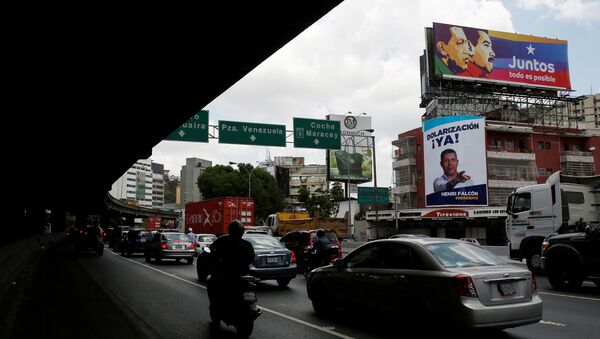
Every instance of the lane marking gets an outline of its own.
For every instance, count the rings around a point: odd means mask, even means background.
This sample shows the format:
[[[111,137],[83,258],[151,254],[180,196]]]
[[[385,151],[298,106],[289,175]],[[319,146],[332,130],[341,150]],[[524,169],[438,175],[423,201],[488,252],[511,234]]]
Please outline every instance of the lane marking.
[[[297,318],[292,317],[274,310],[258,305],[262,310],[270,313],[287,319],[295,322],[318,330],[340,338],[349,339],[353,339],[355,338],[333,331],[331,326],[325,327],[313,324]],[[205,286],[199,284],[166,272],[160,270],[143,263],[138,262],[132,259],[124,257],[116,253],[111,250],[109,250],[110,253],[123,259],[155,271],[165,275],[189,284],[206,290]]]
[[[552,325],[562,327],[566,327],[566,325],[562,323],[550,321],[540,320],[539,323],[542,324]]]
[[[546,292],[538,292],[538,294],[548,295],[552,296],[563,297],[578,299],[586,300],[591,301],[600,301],[600,298],[585,297],[579,296],[575,296],[571,295],[554,293]]]

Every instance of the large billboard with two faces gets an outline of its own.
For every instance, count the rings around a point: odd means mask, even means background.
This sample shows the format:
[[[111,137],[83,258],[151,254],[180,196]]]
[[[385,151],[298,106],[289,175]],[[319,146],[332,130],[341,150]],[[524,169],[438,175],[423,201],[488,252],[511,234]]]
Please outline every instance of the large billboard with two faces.
[[[478,116],[448,116],[423,121],[423,139],[426,206],[488,206],[486,153],[485,138],[485,118]]]
[[[483,82],[495,82],[510,85],[524,85],[537,87],[567,90],[571,90],[568,62],[568,44],[566,40],[562,40],[462,26],[437,23],[433,23],[433,41],[428,43],[430,68],[434,72],[429,76],[453,79],[476,79]]]

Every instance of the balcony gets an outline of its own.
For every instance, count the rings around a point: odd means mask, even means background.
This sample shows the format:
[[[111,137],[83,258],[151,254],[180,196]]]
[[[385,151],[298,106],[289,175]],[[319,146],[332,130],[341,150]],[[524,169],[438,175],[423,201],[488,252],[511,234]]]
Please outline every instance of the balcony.
[[[402,185],[396,186],[392,188],[392,195],[399,195],[408,193],[413,192],[417,192],[417,187],[414,183],[413,185]]]
[[[577,162],[594,163],[593,152],[573,151],[562,151],[560,157],[560,161],[561,163],[566,162]]]
[[[407,158],[396,160],[393,163],[393,169],[397,169],[408,166],[415,166],[416,164],[416,158],[412,157],[413,158]]]
[[[487,157],[495,159],[503,159],[518,160],[535,161],[536,157],[534,153],[528,149],[510,150],[512,151],[505,150],[498,146],[489,146],[487,152]]]

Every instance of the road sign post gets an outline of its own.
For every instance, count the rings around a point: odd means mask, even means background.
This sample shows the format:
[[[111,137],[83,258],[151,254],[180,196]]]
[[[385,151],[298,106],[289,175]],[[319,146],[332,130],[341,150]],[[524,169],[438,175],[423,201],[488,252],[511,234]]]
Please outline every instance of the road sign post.
[[[305,148],[330,149],[341,149],[341,137],[340,122],[331,120],[322,120],[298,118],[294,118],[294,147]]]
[[[272,146],[277,146],[286,147],[286,129],[285,125],[262,124],[219,120],[219,143],[255,145]]]
[[[183,124],[168,136],[165,140],[178,141],[204,142],[208,142],[209,137],[208,133],[209,121],[208,115],[209,111],[202,110],[197,113],[185,123]]]

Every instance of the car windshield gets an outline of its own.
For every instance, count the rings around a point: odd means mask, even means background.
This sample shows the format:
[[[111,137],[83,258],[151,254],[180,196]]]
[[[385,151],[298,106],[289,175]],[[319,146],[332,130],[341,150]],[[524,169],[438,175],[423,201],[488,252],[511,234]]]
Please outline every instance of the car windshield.
[[[189,241],[189,239],[185,234],[179,233],[164,233],[164,235],[167,239],[168,240],[182,240]]]
[[[326,237],[331,243],[336,244],[338,241],[338,239],[335,233],[336,232],[326,232],[325,235]],[[317,238],[316,231],[312,233],[312,237],[313,243]]]
[[[459,243],[451,242],[453,243],[441,243],[426,245],[425,247],[443,266],[448,268],[461,267],[490,266],[503,265],[507,264],[506,260],[481,247],[468,243],[463,242]]]
[[[252,243],[254,249],[277,249],[284,248],[282,244],[274,238],[269,236],[265,236],[263,237],[244,237],[244,240],[245,239]]]

